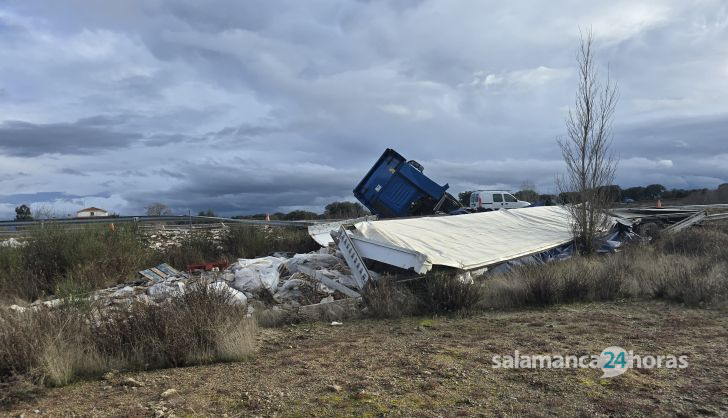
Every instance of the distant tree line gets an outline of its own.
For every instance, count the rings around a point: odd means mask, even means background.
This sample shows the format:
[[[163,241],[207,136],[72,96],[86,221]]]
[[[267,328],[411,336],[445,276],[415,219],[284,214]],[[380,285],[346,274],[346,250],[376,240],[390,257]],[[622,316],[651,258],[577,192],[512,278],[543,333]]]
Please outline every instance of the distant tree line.
[[[251,215],[241,215],[232,217],[239,219],[265,219],[267,215],[272,220],[308,220],[331,219],[347,219],[365,216],[370,214],[359,202],[333,202],[325,206],[325,211],[321,214],[309,211],[301,210],[295,210],[287,213],[279,212],[268,214],[263,213]]]
[[[631,187],[624,189],[617,185],[605,186],[599,189],[607,196],[608,202],[616,203],[623,202],[645,202],[660,199],[664,201],[687,204],[703,204],[728,203],[728,183],[724,183],[713,189],[704,188],[698,189],[668,189],[660,184],[652,184],[645,186]],[[579,192],[563,192],[556,195],[548,194],[540,194],[531,188],[518,191],[512,194],[519,199],[533,203],[554,204],[579,203]],[[461,204],[467,207],[470,203],[470,197],[473,191],[465,191],[458,194],[458,199]]]

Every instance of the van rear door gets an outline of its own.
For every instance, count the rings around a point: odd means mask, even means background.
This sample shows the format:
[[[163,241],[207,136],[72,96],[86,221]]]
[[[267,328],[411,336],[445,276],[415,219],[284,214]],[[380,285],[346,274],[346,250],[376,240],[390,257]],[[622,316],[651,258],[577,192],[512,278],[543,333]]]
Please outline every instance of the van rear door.
[[[493,208],[493,205],[492,194],[488,192],[480,192],[478,193],[477,204],[479,209],[482,209],[489,210]]]

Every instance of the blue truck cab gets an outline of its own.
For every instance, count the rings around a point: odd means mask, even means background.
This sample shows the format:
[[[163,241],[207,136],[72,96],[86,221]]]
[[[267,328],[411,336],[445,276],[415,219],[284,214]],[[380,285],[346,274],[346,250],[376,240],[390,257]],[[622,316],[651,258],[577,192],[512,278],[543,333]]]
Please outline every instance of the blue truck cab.
[[[386,149],[382,155],[353,191],[356,198],[374,214],[382,218],[390,218],[427,215],[435,213],[442,210],[447,212],[456,209],[460,206],[455,199],[446,192],[450,185],[440,186],[423,174],[423,167],[415,161],[408,161],[393,149]]]

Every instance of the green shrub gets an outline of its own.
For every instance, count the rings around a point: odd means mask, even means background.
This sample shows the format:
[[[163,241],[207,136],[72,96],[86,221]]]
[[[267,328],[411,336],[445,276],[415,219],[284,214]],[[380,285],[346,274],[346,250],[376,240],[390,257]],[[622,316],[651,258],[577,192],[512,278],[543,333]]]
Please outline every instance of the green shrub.
[[[232,259],[241,258],[252,258],[269,255],[275,251],[298,253],[305,253],[317,250],[321,247],[313,240],[305,229],[275,228],[244,225],[234,225],[223,236],[221,245],[223,253]]]
[[[67,280],[71,280],[89,290],[126,282],[135,277],[137,271],[150,265],[154,260],[154,253],[144,245],[134,225],[123,225],[112,230],[104,226],[91,226],[72,229],[61,225],[46,225],[32,230],[25,246],[13,249],[4,248],[0,249],[0,290],[4,299],[20,298],[31,301],[44,295],[53,294],[57,289],[58,285]]]
[[[184,271],[191,264],[214,261],[226,258],[223,253],[220,243],[216,242],[210,233],[203,231],[193,233],[184,237],[180,246],[173,246],[163,251],[162,256],[163,260],[173,266]]]

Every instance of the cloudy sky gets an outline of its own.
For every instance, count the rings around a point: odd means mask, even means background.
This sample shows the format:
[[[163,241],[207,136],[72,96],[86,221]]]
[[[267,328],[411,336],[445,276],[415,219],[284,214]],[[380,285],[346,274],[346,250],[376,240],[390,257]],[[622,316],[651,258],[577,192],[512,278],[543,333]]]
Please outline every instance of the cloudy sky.
[[[617,180],[623,187],[658,182],[670,187],[714,187],[728,180],[728,4],[724,0],[600,1],[350,1],[338,0],[244,1],[69,1],[0,0],[0,219],[13,217],[13,207],[24,202],[63,214],[91,204],[124,214],[139,214],[148,203],[160,200],[180,213],[210,208],[227,215],[299,209],[320,210],[327,202],[353,199],[351,190],[387,146],[420,163],[435,181],[450,184],[452,191],[501,187],[517,190],[524,182],[534,183],[541,192],[554,191],[554,176],[563,168],[555,139],[564,134],[564,118],[573,101],[576,83],[574,66],[580,28],[593,28],[602,74],[608,66],[621,91],[615,120],[614,147],[621,159]]]

